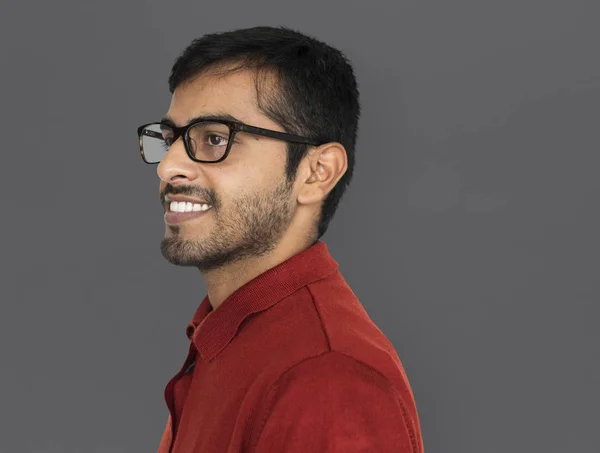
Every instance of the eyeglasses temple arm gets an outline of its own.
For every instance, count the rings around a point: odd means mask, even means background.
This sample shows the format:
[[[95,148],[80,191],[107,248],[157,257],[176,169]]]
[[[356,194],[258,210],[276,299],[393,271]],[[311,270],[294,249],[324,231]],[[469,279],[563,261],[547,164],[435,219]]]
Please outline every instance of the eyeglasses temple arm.
[[[295,135],[282,132],[274,131],[269,130],[253,126],[246,125],[240,124],[236,124],[235,130],[265,136],[282,140],[290,142],[303,144],[307,144],[315,146],[319,146],[319,144],[313,140]]]
[[[164,139],[163,135],[162,134],[151,130],[146,129],[142,131],[142,135],[143,135],[159,139]]]

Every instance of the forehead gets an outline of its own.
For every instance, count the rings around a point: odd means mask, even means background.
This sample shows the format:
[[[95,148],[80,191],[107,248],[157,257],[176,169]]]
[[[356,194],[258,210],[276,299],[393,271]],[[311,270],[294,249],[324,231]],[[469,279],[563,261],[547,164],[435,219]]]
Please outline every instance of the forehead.
[[[219,114],[230,114],[241,121],[251,124],[259,122],[270,121],[259,111],[257,94],[255,72],[245,70],[222,74],[204,73],[181,84],[173,93],[167,115],[177,126],[183,126],[192,118],[202,115]]]

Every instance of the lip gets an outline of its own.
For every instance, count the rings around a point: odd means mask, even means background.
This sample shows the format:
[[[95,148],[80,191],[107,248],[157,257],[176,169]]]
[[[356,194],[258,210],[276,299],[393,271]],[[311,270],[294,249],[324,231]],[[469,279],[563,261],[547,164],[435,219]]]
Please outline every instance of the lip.
[[[195,203],[204,204],[208,204],[205,200],[200,200],[189,197],[178,195],[167,195],[164,197],[165,203],[169,204],[171,201],[175,201],[179,202],[181,201]]]
[[[205,216],[209,212],[213,209],[211,207],[206,211],[202,211],[180,212],[174,212],[167,210],[164,215],[164,220],[166,224],[170,225],[174,225],[190,220]],[[178,200],[172,200],[175,201],[180,201]]]

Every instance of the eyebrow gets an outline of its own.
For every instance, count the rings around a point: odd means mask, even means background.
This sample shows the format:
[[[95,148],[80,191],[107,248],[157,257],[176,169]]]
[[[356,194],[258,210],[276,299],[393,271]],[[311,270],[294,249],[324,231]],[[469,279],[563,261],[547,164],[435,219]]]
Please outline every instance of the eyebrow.
[[[186,124],[180,127],[184,127],[194,122],[199,121],[229,121],[242,122],[231,114],[223,113],[216,113],[214,114],[205,114],[197,116],[189,120]],[[168,116],[164,116],[160,122],[169,126],[177,128],[178,127],[172,119]]]

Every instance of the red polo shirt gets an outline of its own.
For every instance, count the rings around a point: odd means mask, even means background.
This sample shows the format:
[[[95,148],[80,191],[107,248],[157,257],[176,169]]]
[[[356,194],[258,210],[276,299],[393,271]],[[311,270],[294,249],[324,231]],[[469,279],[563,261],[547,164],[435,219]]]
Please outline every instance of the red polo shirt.
[[[181,370],[166,386],[165,397],[170,413],[158,453],[291,453],[336,452],[423,453],[423,444],[415,401],[406,375],[394,347],[370,318],[338,270],[338,264],[331,256],[325,243],[319,242],[257,277],[240,288],[213,311],[208,297],[203,300],[187,329],[190,345],[189,354]]]

